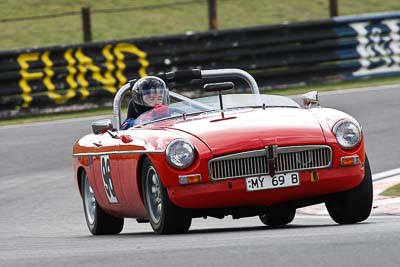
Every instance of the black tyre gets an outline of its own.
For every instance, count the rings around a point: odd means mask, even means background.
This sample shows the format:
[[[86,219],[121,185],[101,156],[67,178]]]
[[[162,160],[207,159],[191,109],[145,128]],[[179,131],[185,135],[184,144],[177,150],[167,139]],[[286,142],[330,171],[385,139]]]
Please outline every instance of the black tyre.
[[[366,156],[365,165],[365,174],[363,179],[361,183],[356,187],[350,190],[343,192],[338,193],[333,196],[326,202],[326,206],[329,213],[332,219],[336,222],[340,224],[351,224],[363,221],[369,217],[372,208],[373,196],[373,189],[371,172],[369,162]]]
[[[83,172],[81,182],[83,204],[86,222],[89,229],[92,234],[96,235],[117,234],[121,232],[123,228],[124,223],[124,219],[112,216],[106,213],[98,204],[96,200],[91,186],[90,186],[88,178],[86,172]]]
[[[259,217],[262,223],[263,223],[268,226],[272,227],[281,226],[288,224],[293,221],[294,217],[295,219],[296,209],[294,208],[285,206],[281,206],[277,205],[279,206],[274,206],[269,208],[266,212],[266,213],[260,215]]]
[[[174,205],[170,200],[167,192],[164,186],[163,186],[155,168],[149,159],[146,158],[143,163],[142,174],[142,187],[145,207],[148,213],[150,223],[155,233],[160,234],[175,234],[187,232],[190,227],[192,219],[185,210]]]

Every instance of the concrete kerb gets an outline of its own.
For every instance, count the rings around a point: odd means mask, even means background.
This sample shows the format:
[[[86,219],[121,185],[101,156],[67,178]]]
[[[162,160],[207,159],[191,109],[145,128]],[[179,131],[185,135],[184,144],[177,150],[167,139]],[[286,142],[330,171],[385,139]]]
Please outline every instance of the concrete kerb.
[[[381,196],[380,194],[387,189],[395,185],[400,183],[400,168],[395,169],[373,175],[374,193],[374,198],[372,214],[375,215],[395,215],[400,216],[400,197]]]

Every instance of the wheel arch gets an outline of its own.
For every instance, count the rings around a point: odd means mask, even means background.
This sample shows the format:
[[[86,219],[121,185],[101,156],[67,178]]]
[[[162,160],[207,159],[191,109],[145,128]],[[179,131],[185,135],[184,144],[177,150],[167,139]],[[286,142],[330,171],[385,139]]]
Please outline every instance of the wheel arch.
[[[83,196],[82,187],[82,176],[85,171],[84,167],[80,166],[77,171],[77,175],[76,179],[78,186],[79,191],[81,196]]]
[[[142,174],[143,168],[143,162],[147,159],[151,161],[147,154],[143,154],[138,160],[136,173],[137,181],[137,185],[139,194],[143,204],[144,202],[143,192],[142,188],[143,180]]]

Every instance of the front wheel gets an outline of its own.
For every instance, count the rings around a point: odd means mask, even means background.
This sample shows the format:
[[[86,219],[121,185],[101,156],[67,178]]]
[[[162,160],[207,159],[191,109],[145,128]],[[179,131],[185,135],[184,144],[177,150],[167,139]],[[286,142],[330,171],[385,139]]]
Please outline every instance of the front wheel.
[[[351,224],[363,221],[369,217],[372,208],[373,196],[373,192],[372,177],[369,162],[366,155],[365,162],[365,172],[364,177],[361,183],[356,187],[350,190],[343,192],[338,193],[333,196],[325,203],[328,211],[332,219],[336,222],[340,224]]]
[[[87,225],[91,233],[94,235],[119,234],[122,231],[124,223],[124,219],[115,217],[108,214],[100,207],[95,198],[94,193],[88,179],[86,172],[83,172],[81,181],[82,195],[85,217]]]
[[[167,191],[164,186],[163,186],[155,168],[149,159],[146,158],[143,163],[142,174],[143,181],[142,186],[144,202],[148,215],[150,223],[155,233],[160,234],[175,234],[187,232],[190,227],[192,219],[185,210],[174,205],[170,200]]]

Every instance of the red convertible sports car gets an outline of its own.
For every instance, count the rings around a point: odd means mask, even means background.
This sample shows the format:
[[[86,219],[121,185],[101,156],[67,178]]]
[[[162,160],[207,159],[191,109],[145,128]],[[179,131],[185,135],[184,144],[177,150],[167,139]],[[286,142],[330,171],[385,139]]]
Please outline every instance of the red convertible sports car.
[[[294,219],[297,208],[324,202],[331,217],[338,224],[357,223],[368,218],[372,205],[372,184],[370,168],[364,147],[364,139],[361,126],[353,117],[340,111],[319,106],[317,92],[311,92],[303,96],[304,105],[300,106],[290,98],[279,96],[260,94],[256,81],[248,72],[236,69],[196,70],[170,72],[160,76],[167,84],[202,82],[203,97],[192,99],[169,91],[170,104],[145,112],[137,118],[129,128],[121,130],[121,105],[123,97],[130,92],[135,80],[120,88],[114,99],[114,125],[109,119],[92,122],[93,133],[80,138],[73,146],[73,166],[74,174],[82,199],[87,224],[92,235],[116,234],[122,231],[125,218],[136,218],[138,222],[151,224],[154,231],[159,234],[183,233],[188,231],[193,218],[209,216],[219,218],[230,215],[235,219],[250,216],[259,216],[262,223],[270,227],[286,225]],[[237,84],[240,79],[252,92],[247,94],[230,92]]]

